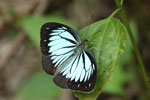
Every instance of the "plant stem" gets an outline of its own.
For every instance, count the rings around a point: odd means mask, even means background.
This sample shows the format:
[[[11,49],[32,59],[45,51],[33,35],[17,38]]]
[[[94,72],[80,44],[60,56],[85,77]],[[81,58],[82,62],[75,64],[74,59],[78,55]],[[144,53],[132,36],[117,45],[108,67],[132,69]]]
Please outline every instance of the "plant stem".
[[[110,18],[111,18],[122,9],[119,8],[115,10],[109,17]]]
[[[117,6],[117,7],[121,9],[120,11],[120,15],[125,26],[128,32],[128,34],[132,43],[133,47],[134,47],[134,51],[137,58],[137,60],[139,64],[138,68],[139,66],[139,70],[143,78],[145,86],[146,86],[147,90],[148,96],[150,96],[150,87],[148,81],[148,79],[144,66],[140,53],[136,44],[136,42],[130,27],[129,24],[128,20],[126,16],[126,14],[123,7],[122,6],[122,2],[121,4],[122,0],[115,0],[115,2]]]

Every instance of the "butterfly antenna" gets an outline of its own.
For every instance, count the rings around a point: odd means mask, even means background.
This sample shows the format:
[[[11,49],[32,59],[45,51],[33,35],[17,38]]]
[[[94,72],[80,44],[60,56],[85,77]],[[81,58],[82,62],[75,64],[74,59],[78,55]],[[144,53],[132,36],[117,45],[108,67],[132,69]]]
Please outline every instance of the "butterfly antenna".
[[[102,30],[99,30],[95,32],[87,37],[87,39],[91,37],[95,34],[100,32]]]
[[[87,33],[85,35],[85,39],[87,39],[87,37],[90,27],[90,23],[92,22],[94,14],[93,16],[93,12],[91,15],[91,16],[88,26]]]

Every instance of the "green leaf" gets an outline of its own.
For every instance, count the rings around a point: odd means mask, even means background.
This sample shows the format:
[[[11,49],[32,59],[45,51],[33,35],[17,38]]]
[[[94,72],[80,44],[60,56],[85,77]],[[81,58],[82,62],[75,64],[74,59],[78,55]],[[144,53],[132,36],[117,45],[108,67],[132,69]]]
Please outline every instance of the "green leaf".
[[[114,94],[122,94],[124,90],[123,87],[123,83],[125,82],[124,77],[128,77],[126,76],[125,75],[121,68],[120,64],[119,63],[117,67],[116,65],[116,67],[113,73],[112,72],[112,77],[110,81],[109,81],[104,89],[104,92]]]
[[[98,67],[97,70],[97,79],[95,89],[93,92],[89,93],[83,93],[75,92],[75,96],[76,96],[81,100],[95,100],[102,91],[106,84],[110,79],[113,71],[117,64],[118,64],[118,60],[120,55],[125,49],[125,42],[126,32],[127,32],[123,24],[119,20],[115,18],[110,17],[103,20],[102,20],[90,25],[79,31],[79,34],[81,38],[81,40],[83,40],[87,37],[91,42],[91,45],[88,47],[94,48],[92,47],[97,48],[91,50],[95,56]]]
[[[45,72],[42,72],[38,73],[31,77],[30,79],[26,80],[26,81],[22,86],[17,92],[16,97],[17,98],[20,100],[48,100],[52,98],[56,98],[59,94],[60,96],[61,90],[61,89],[54,84],[52,80],[53,80],[52,77],[51,77],[47,75],[46,74]]]
[[[70,23],[65,20],[63,16],[53,15],[49,16],[26,16],[20,19],[20,22],[25,31],[26,31],[27,35],[38,48],[40,47],[40,31],[41,27],[44,23],[51,22],[57,22],[62,23],[67,25],[72,26]]]
[[[135,72],[134,72],[135,70],[133,69],[133,65],[129,64],[130,62],[134,62],[133,48],[129,37],[130,36],[126,35],[126,52],[121,55],[119,59],[119,63],[117,67],[117,69],[116,67],[113,74],[112,72],[112,78],[109,83],[108,83],[104,89],[104,93],[105,92],[113,94],[122,94],[124,91],[123,84],[128,82],[132,82],[130,81],[135,79]],[[130,22],[130,24],[133,34],[137,41],[137,28],[135,23],[134,22]],[[128,66],[128,71],[124,71],[122,67],[125,65],[123,64],[128,64],[129,68]]]
[[[133,58],[134,59],[133,49],[133,45],[132,47],[131,41],[128,34],[127,36],[126,34],[126,45],[127,43],[126,48],[126,52],[121,55],[120,60],[120,64],[131,63],[129,62],[134,62]],[[137,32],[137,27],[135,23],[136,22],[130,21],[130,26],[134,36],[136,40],[137,41],[138,41]]]

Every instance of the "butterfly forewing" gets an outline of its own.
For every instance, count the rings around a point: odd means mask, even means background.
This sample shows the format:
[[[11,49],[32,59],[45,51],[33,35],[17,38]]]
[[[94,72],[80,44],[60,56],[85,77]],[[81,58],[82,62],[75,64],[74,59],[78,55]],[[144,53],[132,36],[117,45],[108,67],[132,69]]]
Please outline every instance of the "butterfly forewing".
[[[89,92],[93,90],[96,80],[96,74],[97,70],[96,67],[96,63],[93,55],[88,50],[84,48],[82,50],[77,46],[81,45],[81,42],[79,37],[75,31],[69,27],[65,25],[57,23],[47,23],[43,25],[41,29],[41,39],[40,43],[42,55],[42,64],[43,68],[48,74],[53,75],[54,75],[54,81],[59,87],[64,88],[70,88],[68,89],[84,92]],[[75,50],[77,51],[79,52],[75,52]]]
[[[41,42],[40,40],[41,51],[43,55],[42,58],[42,63],[43,69],[49,74],[53,76],[56,70],[56,66],[57,67],[60,65],[72,55],[73,51],[77,45],[78,44],[80,43],[80,39],[79,39],[78,35],[74,34],[75,32],[67,26],[61,24],[55,23],[47,23],[42,26],[40,36],[41,34]]]

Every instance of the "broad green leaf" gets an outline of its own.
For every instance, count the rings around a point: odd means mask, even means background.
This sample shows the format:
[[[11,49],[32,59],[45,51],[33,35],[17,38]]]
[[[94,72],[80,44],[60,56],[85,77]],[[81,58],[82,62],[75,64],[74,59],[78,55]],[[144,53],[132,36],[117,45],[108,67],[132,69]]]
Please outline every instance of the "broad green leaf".
[[[20,100],[50,100],[52,98],[56,98],[59,94],[60,96],[61,90],[61,89],[55,85],[52,81],[53,80],[52,77],[48,76],[45,72],[41,72],[34,75],[34,76],[27,80],[26,81],[22,86],[17,92],[16,97],[17,98]]]
[[[72,26],[71,25],[71,24],[64,19],[63,16],[52,15],[50,16],[28,16],[21,18],[20,22],[22,26],[25,30],[27,34],[27,35],[38,48],[40,47],[40,31],[41,27],[44,23],[51,22],[57,22],[62,23],[68,25]]]
[[[104,93],[105,92],[112,94],[122,94],[124,92],[124,88],[123,87],[124,83],[130,82],[132,82],[130,81],[135,79],[135,73],[133,67],[133,65],[127,63],[134,62],[133,58],[134,60],[134,58],[132,45],[130,39],[128,35],[126,35],[126,52],[121,55],[119,59],[119,63],[117,67],[112,74],[112,79],[108,83],[104,89]],[[135,23],[134,22],[130,22],[130,26],[132,30],[133,34],[137,41],[137,28]],[[122,67],[125,65],[123,64],[128,64],[129,68],[128,66],[128,71],[124,71]]]
[[[110,17],[103,20],[102,20],[90,25],[79,31],[79,35],[83,41],[86,37],[87,38],[90,40],[91,44],[89,47],[94,48],[90,51],[92,51],[96,59],[97,65],[97,79],[95,89],[93,92],[89,93],[82,93],[76,92],[75,95],[76,96],[81,100],[95,100],[102,91],[106,84],[111,78],[112,72],[113,72],[115,67],[117,66],[120,54],[123,53],[123,52],[125,48],[125,42],[126,32],[127,32],[124,26],[119,20],[115,18]]]

